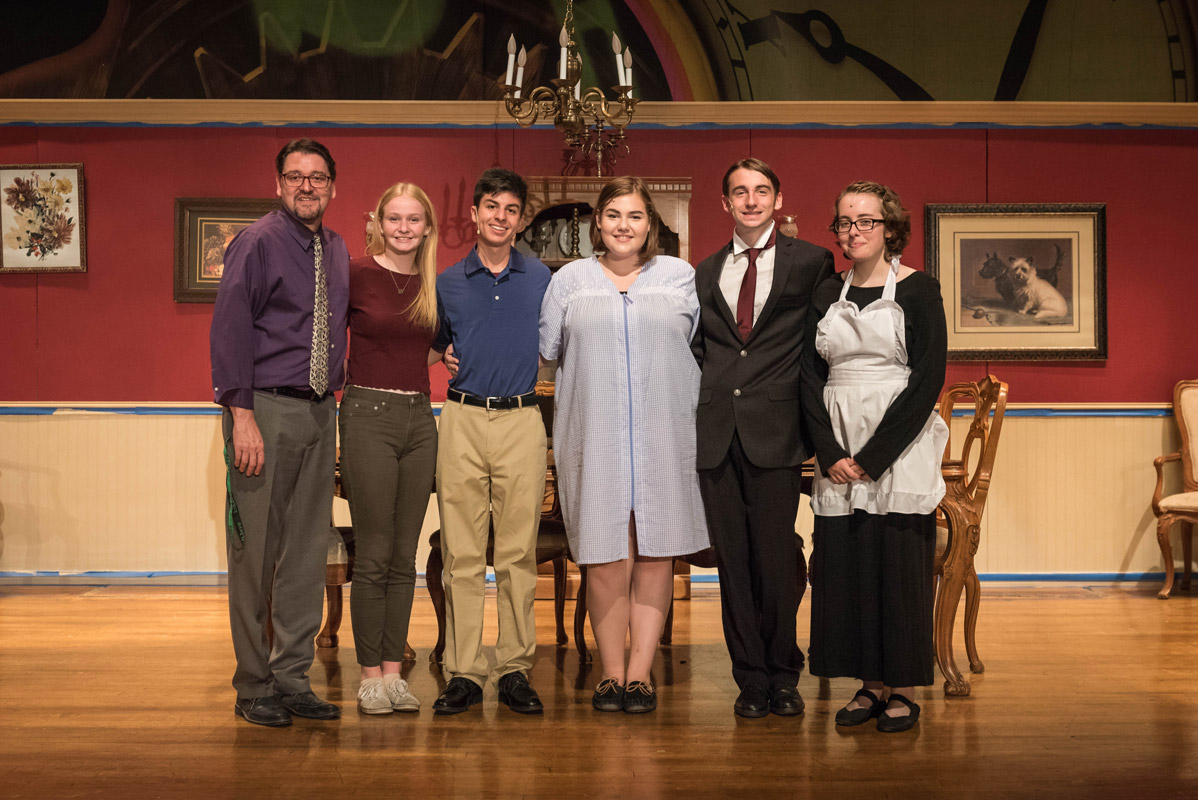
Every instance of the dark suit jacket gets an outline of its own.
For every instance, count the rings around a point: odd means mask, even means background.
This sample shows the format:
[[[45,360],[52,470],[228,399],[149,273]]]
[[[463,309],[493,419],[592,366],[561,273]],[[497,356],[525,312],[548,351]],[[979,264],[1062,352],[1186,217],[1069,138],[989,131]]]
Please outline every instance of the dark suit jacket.
[[[697,469],[714,469],[728,452],[734,430],[738,432],[746,455],[757,467],[774,468],[797,466],[809,457],[799,406],[800,355],[804,345],[807,313],[816,285],[834,273],[832,254],[824,248],[779,234],[777,238],[772,289],[748,340],[742,343],[736,324],[735,311],[729,307],[719,288],[719,277],[731,243],[701,262],[696,269],[696,288],[701,308],[701,324],[691,347],[703,371],[697,411]]]

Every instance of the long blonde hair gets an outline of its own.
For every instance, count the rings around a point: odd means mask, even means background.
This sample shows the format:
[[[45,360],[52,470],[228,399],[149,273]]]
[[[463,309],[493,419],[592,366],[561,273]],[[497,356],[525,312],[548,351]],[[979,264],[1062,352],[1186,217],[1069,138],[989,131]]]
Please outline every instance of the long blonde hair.
[[[386,205],[397,196],[410,196],[421,204],[426,218],[426,235],[417,250],[415,260],[416,271],[420,279],[420,287],[416,297],[405,311],[414,325],[433,330],[437,325],[436,280],[436,256],[438,240],[438,225],[435,210],[429,198],[421,188],[413,183],[399,182],[388,188],[381,197],[374,211],[371,232],[366,251],[369,256],[381,255],[385,250],[385,243],[381,228],[381,221]]]

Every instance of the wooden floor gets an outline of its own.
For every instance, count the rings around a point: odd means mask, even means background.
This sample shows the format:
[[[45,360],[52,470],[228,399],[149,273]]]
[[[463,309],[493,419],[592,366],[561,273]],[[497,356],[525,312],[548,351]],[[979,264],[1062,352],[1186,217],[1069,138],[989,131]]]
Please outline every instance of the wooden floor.
[[[971,697],[946,699],[939,685],[918,692],[924,716],[914,732],[882,735],[870,726],[837,730],[832,716],[856,688],[850,680],[800,680],[808,711],[803,717],[741,720],[731,713],[735,692],[721,635],[718,597],[707,593],[677,605],[675,644],[662,650],[654,671],[660,692],[659,711],[642,717],[594,713],[588,702],[597,675],[580,664],[574,650],[552,645],[552,604],[537,602],[540,646],[532,678],[547,706],[542,717],[520,717],[496,705],[494,684],[487,685],[483,707],[457,717],[435,718],[429,709],[444,680],[426,661],[436,628],[427,598],[418,596],[411,638],[419,653],[408,680],[426,707],[419,715],[363,716],[356,712],[357,668],[349,635],[340,649],[320,650],[310,677],[317,692],[343,705],[344,719],[330,723],[299,720],[289,729],[264,729],[234,718],[225,594],[221,588],[0,586],[0,797],[256,798],[347,797],[711,798],[822,797],[1103,797],[1198,798],[1198,597],[1182,592],[1166,602],[1155,599],[1156,586],[986,585],[978,634],[986,674],[974,676]]]

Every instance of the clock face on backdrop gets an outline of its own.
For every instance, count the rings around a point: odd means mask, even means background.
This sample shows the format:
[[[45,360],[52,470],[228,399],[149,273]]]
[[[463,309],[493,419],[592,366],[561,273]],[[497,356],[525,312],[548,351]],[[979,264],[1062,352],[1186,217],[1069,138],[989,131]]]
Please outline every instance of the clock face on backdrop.
[[[1194,100],[1193,45],[1195,35],[1192,2],[1181,0],[1135,3],[1082,0],[994,0],[984,3],[934,0],[882,3],[871,0],[830,0],[819,5],[778,0],[682,0],[695,34],[707,56],[717,97],[693,97],[697,100],[946,100],[959,101],[1024,100],[1168,102]]]

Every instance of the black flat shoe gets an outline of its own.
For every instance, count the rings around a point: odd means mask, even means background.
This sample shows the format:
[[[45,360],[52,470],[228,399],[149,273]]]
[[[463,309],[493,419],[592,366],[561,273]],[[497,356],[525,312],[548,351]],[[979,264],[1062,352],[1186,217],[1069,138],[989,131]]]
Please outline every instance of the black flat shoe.
[[[433,704],[434,714],[441,715],[459,714],[466,711],[472,706],[482,701],[482,687],[467,678],[459,677],[454,677],[449,682],[445,690]]]
[[[655,689],[650,683],[639,681],[633,681],[628,683],[624,691],[622,709],[625,713],[634,714],[653,712],[657,706],[657,698]]]
[[[805,706],[804,702],[796,687],[787,685],[778,685],[770,688],[769,695],[769,709],[771,713],[781,716],[797,716],[803,714]]]
[[[235,714],[254,724],[270,727],[280,727],[292,725],[291,715],[274,696],[255,698],[238,698],[235,703]]]
[[[854,709],[842,708],[835,714],[835,721],[838,726],[847,727],[860,725],[871,719],[879,717],[886,708],[886,703],[880,700],[871,690],[861,689],[854,695],[853,701],[860,697],[865,697],[871,701],[871,705],[866,708],[859,707]]]
[[[596,688],[592,697],[592,705],[595,710],[603,712],[621,712],[624,708],[624,700],[625,690],[614,677],[600,682]]]
[[[322,720],[332,720],[340,718],[340,710],[338,706],[320,699],[311,691],[280,695],[278,699],[282,706],[293,715],[308,718]]]
[[[770,701],[769,694],[763,686],[752,685],[743,688],[734,703],[734,713],[739,716],[747,718],[761,718],[767,716],[770,710]]]
[[[883,712],[878,718],[877,729],[882,732],[900,732],[908,730],[914,726],[918,720],[920,713],[920,706],[902,695],[893,693],[889,697],[889,701],[898,701],[909,708],[909,713],[902,716],[889,716]]]
[[[512,711],[523,714],[539,714],[543,712],[543,706],[536,692],[531,686],[525,674],[517,671],[503,675],[498,682],[498,698],[500,702],[507,704]]]

